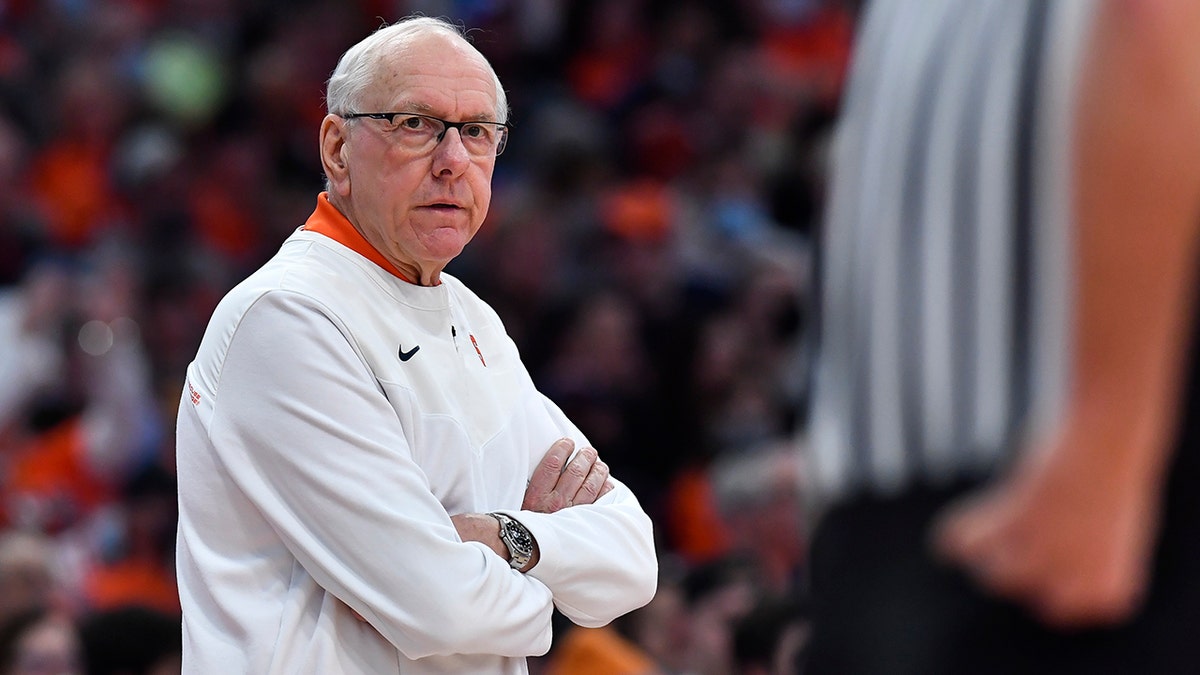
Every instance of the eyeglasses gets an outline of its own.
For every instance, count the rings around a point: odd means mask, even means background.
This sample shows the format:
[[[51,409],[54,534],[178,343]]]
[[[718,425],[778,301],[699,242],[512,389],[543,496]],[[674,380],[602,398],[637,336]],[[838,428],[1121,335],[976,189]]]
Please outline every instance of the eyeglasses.
[[[504,123],[479,121],[451,122],[427,115],[407,112],[382,112],[378,113],[347,113],[339,116],[345,119],[370,118],[386,121],[385,131],[396,133],[396,138],[401,145],[416,152],[429,152],[441,142],[449,128],[458,129],[461,142],[470,154],[479,158],[501,155],[506,145],[510,126]]]

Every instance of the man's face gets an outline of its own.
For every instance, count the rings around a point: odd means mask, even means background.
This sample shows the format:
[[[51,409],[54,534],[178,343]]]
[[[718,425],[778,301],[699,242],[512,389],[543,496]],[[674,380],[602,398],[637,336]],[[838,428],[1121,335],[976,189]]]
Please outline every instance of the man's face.
[[[421,153],[401,146],[385,121],[367,118],[347,120],[330,115],[322,128],[322,152],[339,154],[330,173],[330,156],[326,158],[333,200],[371,243],[415,283],[435,283],[442,268],[462,251],[480,227],[489,208],[495,156],[473,157],[462,144],[459,129],[448,129],[440,144]],[[495,84],[490,70],[480,55],[462,43],[438,34],[419,39],[400,52],[394,54],[380,71],[375,85],[364,94],[359,109],[347,112],[415,112],[451,121],[496,121]],[[343,141],[332,148],[326,137],[332,124]],[[336,168],[337,160],[344,161],[344,169]]]

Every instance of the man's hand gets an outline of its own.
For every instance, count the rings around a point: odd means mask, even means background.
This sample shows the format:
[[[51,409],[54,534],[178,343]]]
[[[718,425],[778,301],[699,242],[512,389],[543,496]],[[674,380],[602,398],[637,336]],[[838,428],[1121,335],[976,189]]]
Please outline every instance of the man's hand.
[[[554,443],[536,468],[525,493],[522,509],[545,513],[552,513],[571,506],[591,503],[613,489],[607,465],[598,459],[598,454],[593,448],[585,447],[571,460],[567,461],[574,449],[574,441],[564,438]],[[487,514],[465,513],[450,516],[461,540],[478,542],[487,546],[503,559],[509,560],[509,551],[499,536],[499,521]],[[533,554],[528,564],[520,571],[524,573],[535,567],[540,559],[540,551],[535,538]],[[359,613],[353,612],[358,621],[366,621]]]
[[[521,509],[544,513],[553,513],[572,506],[592,503],[601,496],[612,490],[614,486],[609,479],[609,467],[599,459],[596,450],[589,447],[581,448],[573,459],[567,461],[574,448],[574,441],[564,438],[552,444],[549,450],[534,471],[525,493]]]
[[[1145,592],[1158,522],[1158,490],[1106,465],[1077,446],[1073,448],[1056,447],[1035,457],[1027,457],[1014,473],[991,488],[951,506],[933,530],[935,548],[944,558],[960,564],[983,588],[1026,604],[1047,624],[1063,627],[1111,624],[1125,619],[1137,609]]]
[[[451,519],[462,541],[473,541],[485,544],[505,560],[510,560],[509,550],[499,535],[500,529],[499,521],[489,514],[477,514],[472,513],[452,515]],[[540,550],[534,537],[533,544],[533,552],[528,563],[518,571],[525,573],[532,569],[540,559]]]
[[[507,547],[499,537],[499,522],[493,517],[487,514],[468,513],[464,514],[451,515],[451,519],[462,541],[473,541],[485,544],[505,560],[509,559],[509,553]]]
[[[522,510],[552,513],[571,506],[592,503],[600,496],[613,489],[607,465],[598,459],[596,451],[589,447],[583,448],[568,462],[575,442],[564,438],[555,442],[535,469],[524,496]],[[499,536],[499,522],[491,516],[486,514],[465,513],[450,516],[461,539],[485,544],[505,560],[509,559],[509,551]],[[535,538],[533,556],[521,572],[531,570],[540,559],[540,551]]]

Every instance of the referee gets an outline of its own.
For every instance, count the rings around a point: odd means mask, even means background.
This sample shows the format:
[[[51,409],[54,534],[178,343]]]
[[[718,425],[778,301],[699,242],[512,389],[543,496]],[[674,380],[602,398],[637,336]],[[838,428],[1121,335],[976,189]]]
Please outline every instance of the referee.
[[[811,553],[814,628],[807,674],[1142,673],[1200,672],[1200,499],[1200,428],[1194,316],[1200,200],[1200,3],[1189,0],[875,0],[866,6],[837,138],[821,253],[821,334],[809,438],[820,510]]]

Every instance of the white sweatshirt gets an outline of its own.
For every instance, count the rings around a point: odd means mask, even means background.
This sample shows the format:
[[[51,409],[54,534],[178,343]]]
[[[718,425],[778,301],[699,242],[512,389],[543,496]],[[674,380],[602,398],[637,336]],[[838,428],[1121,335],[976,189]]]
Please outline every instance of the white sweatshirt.
[[[380,259],[322,195],[307,227],[291,235],[274,258],[230,292],[218,306],[188,373],[178,416],[177,451],[180,498],[177,569],[183,610],[184,674],[405,673],[527,673],[525,657],[549,650],[553,606],[580,625],[599,626],[648,602],[655,592],[657,567],[650,520],[623,484],[594,503],[547,514],[519,511],[530,473],[556,439],[570,436],[580,448],[589,443],[559,409],[537,391],[495,312],[451,275],[434,288],[410,284],[367,258]],[[527,574],[518,573],[486,546],[458,538],[450,514],[504,510],[528,527],[538,541],[541,562]]]

